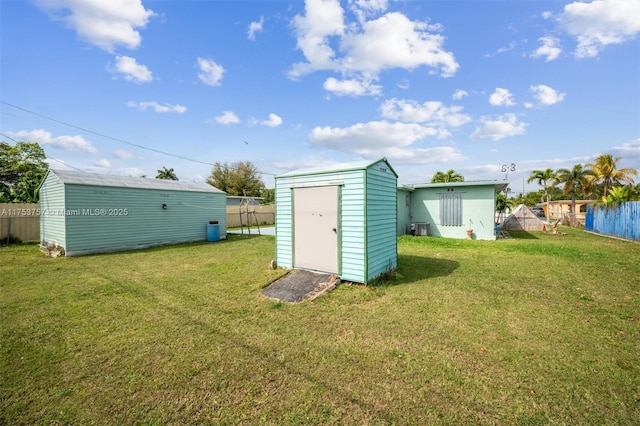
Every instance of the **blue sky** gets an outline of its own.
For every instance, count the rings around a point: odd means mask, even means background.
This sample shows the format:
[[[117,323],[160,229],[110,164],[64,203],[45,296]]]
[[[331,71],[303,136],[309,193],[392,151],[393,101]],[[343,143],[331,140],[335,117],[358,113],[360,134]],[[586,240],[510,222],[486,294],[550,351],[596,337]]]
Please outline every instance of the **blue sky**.
[[[508,176],[513,192],[539,189],[522,181],[535,169],[568,167],[589,162],[604,152],[622,158],[621,167],[640,167],[640,0],[552,1],[395,1],[389,0],[223,1],[60,0],[0,1],[0,139],[39,141],[54,168],[74,168],[92,172],[154,177],[161,167],[173,168],[181,180],[205,181],[215,162],[252,161],[263,173],[265,185],[273,187],[273,175],[299,168],[386,157],[399,175],[399,183],[425,183],[437,171],[455,170],[468,180],[505,179],[501,166],[516,164]]]

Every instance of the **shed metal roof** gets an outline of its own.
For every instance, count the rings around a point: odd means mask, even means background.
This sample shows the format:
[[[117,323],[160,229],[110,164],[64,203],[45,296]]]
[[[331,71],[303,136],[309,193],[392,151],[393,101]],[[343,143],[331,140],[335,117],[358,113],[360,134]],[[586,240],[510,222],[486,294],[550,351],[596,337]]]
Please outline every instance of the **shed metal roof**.
[[[99,174],[62,170],[49,169],[49,173],[55,174],[64,184],[115,187],[136,188],[164,190],[219,193],[224,194],[226,193],[208,184],[183,181],[178,181],[148,178],[113,175]]]
[[[342,163],[336,163],[329,165],[307,168],[296,169],[276,176],[276,178],[315,174],[320,174],[338,172],[343,172],[357,170],[364,170],[381,161],[384,161],[397,178],[397,174],[386,158],[382,158],[372,162],[370,160],[366,160]]]

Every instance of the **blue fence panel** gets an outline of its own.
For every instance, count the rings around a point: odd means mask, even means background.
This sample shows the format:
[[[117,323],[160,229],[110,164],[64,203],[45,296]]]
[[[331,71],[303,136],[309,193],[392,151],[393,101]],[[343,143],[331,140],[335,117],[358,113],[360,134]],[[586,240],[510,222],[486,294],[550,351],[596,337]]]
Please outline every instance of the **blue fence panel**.
[[[585,230],[626,239],[640,241],[640,202],[627,202],[616,205],[604,206],[592,205],[588,206],[585,224]]]

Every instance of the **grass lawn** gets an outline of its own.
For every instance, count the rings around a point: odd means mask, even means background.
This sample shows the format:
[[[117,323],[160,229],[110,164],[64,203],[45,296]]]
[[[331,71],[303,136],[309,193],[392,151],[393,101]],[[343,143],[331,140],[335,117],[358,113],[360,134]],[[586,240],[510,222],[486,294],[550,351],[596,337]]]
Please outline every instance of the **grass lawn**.
[[[514,240],[478,241],[403,237],[399,239],[399,268],[395,278],[382,284],[366,286],[342,284],[334,291],[313,301],[290,306],[261,296],[260,288],[282,272],[268,268],[275,251],[273,236],[231,236],[227,241],[178,245],[121,253],[57,259],[43,257],[35,245],[0,246],[0,425],[8,424],[323,424],[639,424],[640,413],[640,244],[594,236],[579,230],[565,229],[567,236],[519,233]]]

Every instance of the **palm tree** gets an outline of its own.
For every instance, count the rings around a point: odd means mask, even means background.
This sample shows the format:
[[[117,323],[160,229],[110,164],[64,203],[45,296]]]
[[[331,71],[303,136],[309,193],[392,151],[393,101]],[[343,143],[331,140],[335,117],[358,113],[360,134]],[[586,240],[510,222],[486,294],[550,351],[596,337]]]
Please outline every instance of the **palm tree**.
[[[621,158],[619,157],[615,158],[610,154],[602,154],[596,158],[593,164],[587,164],[587,166],[592,168],[595,176],[595,182],[603,182],[603,197],[607,196],[610,188],[615,185],[623,185],[624,182],[632,188],[634,184],[634,180],[630,176],[637,176],[638,172],[634,169],[628,168],[617,169],[617,165]]]
[[[605,198],[604,196],[603,199],[607,204],[621,203],[624,202],[629,201],[630,195],[630,190],[628,186],[617,186],[610,188],[609,193]]]
[[[547,205],[547,213],[548,211],[549,195],[548,191],[550,187],[553,187],[556,180],[556,172],[550,168],[543,170],[533,170],[530,176],[526,182],[530,183],[535,180],[537,184],[543,187],[544,191],[544,195],[545,201]]]
[[[584,167],[580,164],[576,164],[571,170],[563,168],[557,170],[557,175],[555,181],[558,183],[564,183],[563,190],[564,194],[571,194],[572,198],[571,199],[572,202],[571,215],[572,222],[575,222],[575,198],[577,192],[584,192],[586,188],[590,188],[592,179],[589,178],[595,174],[592,170]]]
[[[507,209],[512,209],[513,203],[505,194],[501,193],[496,195],[496,211],[499,213],[498,218],[498,223],[502,222]]]
[[[462,182],[464,181],[464,176],[463,176],[452,169],[445,172],[437,171],[433,176],[430,183],[439,183]]]
[[[162,169],[157,170],[158,174],[157,173],[156,179],[173,180],[178,180],[178,178],[175,173],[173,168],[167,169],[166,167],[162,167],[164,168]]]

